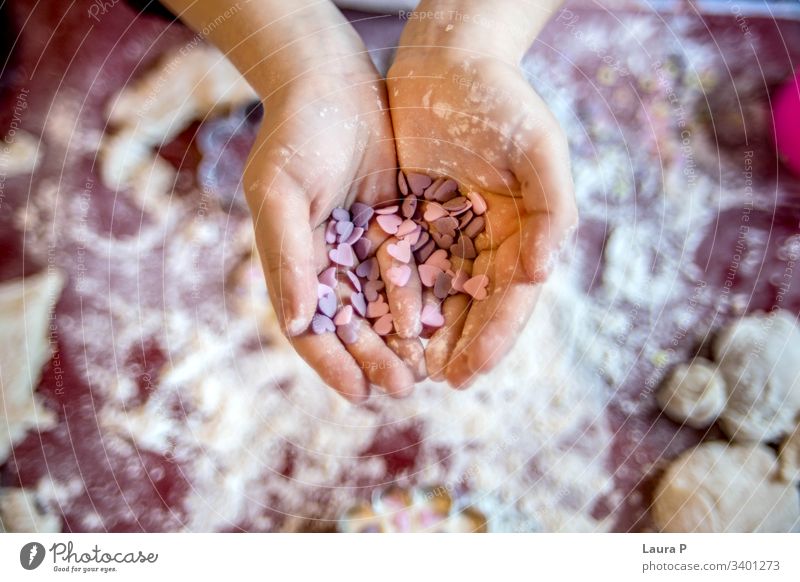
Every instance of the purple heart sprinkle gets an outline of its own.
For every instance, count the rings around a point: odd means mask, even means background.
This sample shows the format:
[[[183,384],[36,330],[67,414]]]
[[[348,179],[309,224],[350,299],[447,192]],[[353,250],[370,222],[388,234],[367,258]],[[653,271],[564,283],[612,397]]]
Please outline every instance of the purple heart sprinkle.
[[[328,332],[332,332],[336,330],[336,327],[330,317],[320,314],[316,314],[312,317],[311,326],[313,333],[319,335]]]
[[[329,293],[319,298],[318,303],[318,307],[321,313],[329,317],[333,317],[335,315],[337,307],[337,299],[335,294]]]
[[[367,303],[363,294],[361,293],[356,293],[350,296],[350,302],[355,311],[362,317],[366,316],[367,307]]]
[[[365,228],[372,217],[374,213],[373,209],[365,204],[356,201],[351,207],[352,217],[353,215],[352,221],[356,226]]]
[[[372,248],[372,243],[367,237],[362,237],[356,241],[353,245],[353,249],[359,261],[363,261],[369,254]]]
[[[353,288],[357,292],[361,292],[362,288],[361,283],[358,277],[351,271],[347,271],[346,274]]]
[[[337,207],[332,212],[332,216],[335,220],[340,221],[350,221],[350,215],[348,211],[343,208]]]
[[[322,272],[319,276],[318,279],[320,283],[325,285],[333,290],[337,286],[338,282],[336,275],[336,267],[329,267]]]

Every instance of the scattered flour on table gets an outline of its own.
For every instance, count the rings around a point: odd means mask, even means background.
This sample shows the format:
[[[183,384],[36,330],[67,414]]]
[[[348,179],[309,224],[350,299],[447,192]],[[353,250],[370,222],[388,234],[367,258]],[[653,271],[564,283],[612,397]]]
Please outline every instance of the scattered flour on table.
[[[673,223],[655,215],[631,215],[635,190],[631,167],[649,167],[645,153],[630,152],[618,135],[603,127],[585,127],[574,114],[575,98],[567,81],[554,78],[550,87],[536,85],[574,141],[576,190],[583,218],[609,223],[610,235],[604,258],[604,293],[588,296],[581,275],[591,264],[578,245],[570,264],[562,265],[545,288],[535,314],[516,347],[500,367],[466,393],[423,382],[411,398],[399,402],[375,395],[368,408],[353,408],[327,389],[281,338],[267,300],[248,220],[210,207],[200,216],[198,191],[171,197],[174,176],[150,149],[192,121],[183,104],[194,103],[190,83],[176,100],[157,98],[174,71],[164,68],[149,73],[116,101],[112,117],[125,123],[125,103],[143,115],[129,141],[113,140],[104,144],[103,173],[108,184],[129,183],[128,195],[145,211],[146,219],[136,237],[114,239],[90,229],[82,235],[93,266],[83,294],[92,307],[79,318],[60,318],[61,333],[104,403],[98,415],[109,454],[133,455],[138,448],[165,455],[179,463],[191,486],[183,505],[187,531],[221,530],[243,524],[255,530],[326,528],[356,498],[381,481],[387,469],[381,457],[361,457],[374,440],[413,429],[417,435],[415,474],[401,476],[402,481],[470,488],[470,499],[488,512],[494,530],[605,530],[613,523],[592,516],[594,505],[602,496],[614,500],[610,458],[612,431],[605,417],[605,406],[636,360],[635,350],[624,348],[646,344],[645,337],[633,334],[621,340],[636,318],[660,309],[674,293],[686,293],[685,254],[695,242],[683,229],[698,230],[718,207],[709,181],[695,185],[696,206],[677,195],[685,170],[680,157],[642,177],[665,212],[681,219]],[[142,340],[155,340],[167,358],[144,403],[137,397],[142,370],[124,359],[141,348]],[[30,211],[18,218],[41,248],[48,238],[47,222]],[[628,24],[641,41],[659,34],[653,18],[631,18]],[[194,296],[195,286],[219,284],[224,276],[225,293],[208,301]],[[64,205],[59,224],[77,221],[77,205]],[[534,81],[545,78],[545,63],[525,63]],[[61,228],[58,242],[76,242],[77,230]],[[146,109],[136,99],[149,90],[156,98]],[[225,106],[225,93],[214,94],[213,111]],[[662,139],[676,149],[677,134],[670,129]],[[132,174],[113,160],[136,160]],[[141,269],[147,267],[159,288],[152,289]],[[155,174],[157,180],[145,188],[140,181]],[[152,132],[146,131],[150,114],[156,115]],[[635,243],[636,258],[622,250]],[[204,70],[196,70],[191,78],[204,79]],[[109,265],[116,283],[109,287]]]

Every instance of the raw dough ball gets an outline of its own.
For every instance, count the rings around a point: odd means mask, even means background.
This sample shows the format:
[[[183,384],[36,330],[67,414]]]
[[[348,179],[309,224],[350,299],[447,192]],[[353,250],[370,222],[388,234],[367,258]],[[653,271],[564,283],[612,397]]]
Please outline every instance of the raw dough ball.
[[[795,484],[787,483],[777,477],[775,456],[770,448],[759,444],[730,444],[720,441],[704,443],[680,456],[671,463],[657,486],[652,507],[652,515],[659,530],[669,532],[789,532],[800,523],[800,497]]]
[[[800,333],[791,315],[783,310],[770,313],[745,317],[722,329],[713,344],[713,354],[728,390],[728,401],[720,417],[720,426],[731,439],[742,442],[775,440],[794,430],[800,405]]]
[[[791,435],[790,435],[782,442],[779,453],[780,473],[781,478],[787,482],[796,482],[800,481],[800,426],[799,424]]]
[[[0,532],[45,533],[61,533],[62,525],[60,517],[45,511],[37,500],[35,494],[19,488],[0,488]]]
[[[704,428],[713,423],[723,410],[727,397],[726,390],[723,381],[717,373],[715,364],[703,358],[696,358],[692,363],[678,365],[666,379],[657,395],[657,401],[662,410],[672,419],[695,428]]]

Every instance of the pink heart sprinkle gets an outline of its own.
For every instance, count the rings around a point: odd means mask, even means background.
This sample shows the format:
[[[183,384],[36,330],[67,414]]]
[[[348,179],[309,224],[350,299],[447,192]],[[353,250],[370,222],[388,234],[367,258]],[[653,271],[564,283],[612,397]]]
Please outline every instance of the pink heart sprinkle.
[[[436,278],[442,271],[440,268],[434,265],[426,264],[421,264],[418,268],[420,278],[423,285],[427,287],[431,287],[435,284]]]
[[[398,238],[403,237],[413,232],[419,228],[417,224],[413,220],[405,219],[398,228],[397,232],[395,233]]]
[[[414,173],[407,173],[406,179],[409,186],[414,194],[419,195],[432,183],[432,179],[428,176],[424,174]]]
[[[464,292],[463,284],[470,278],[466,271],[458,271],[453,278],[451,284],[453,290],[457,292]]]
[[[406,234],[402,239],[408,241],[412,248],[417,244],[422,233],[422,229],[418,227],[413,231],[407,235]]]
[[[426,207],[424,214],[424,219],[429,222],[433,222],[438,219],[449,215],[448,211],[441,205],[437,203],[433,202],[429,202]]]
[[[367,305],[366,314],[368,318],[376,318],[381,317],[389,313],[389,307],[387,303],[380,296],[378,301],[371,302]]]
[[[364,294],[360,293],[356,293],[351,296],[350,299],[351,304],[356,312],[362,317],[366,317],[367,305]]]
[[[364,294],[367,300],[372,302],[377,300],[379,296],[378,292],[382,290],[385,286],[383,282],[379,280],[369,281],[364,285]]]
[[[388,234],[395,234],[404,220],[402,218],[394,214],[379,214],[376,219],[381,229]]]
[[[330,220],[326,227],[325,235],[325,239],[326,243],[331,244],[335,243],[337,238],[336,230],[337,222],[334,220]]]
[[[345,239],[340,241],[348,244],[353,245],[359,240],[360,240],[364,233],[364,229],[361,227],[354,227],[354,228],[350,235]]]
[[[488,284],[488,277],[484,274],[478,275],[469,279],[463,283],[463,290],[472,297],[477,300],[484,300],[487,296],[486,288]]]
[[[318,285],[318,300],[327,295],[333,295],[334,289],[330,286],[326,284],[320,282]]]
[[[485,200],[481,194],[474,192],[468,192],[466,196],[472,204],[472,210],[475,215],[481,215],[485,213],[487,209],[487,204]]]
[[[401,169],[398,173],[397,181],[400,192],[404,195],[407,195],[409,191],[408,185],[405,177]]]
[[[438,305],[432,304],[426,304],[423,308],[420,319],[423,324],[430,327],[441,327],[444,323],[444,317],[439,308]]]
[[[318,307],[321,313],[329,317],[333,317],[335,315],[337,306],[337,299],[335,295],[331,293],[323,296],[319,298],[318,303]]]
[[[361,282],[357,276],[351,271],[347,271],[346,274],[355,292],[361,292],[362,288]]]
[[[405,286],[408,282],[412,273],[411,268],[407,265],[400,265],[400,266],[388,268],[386,274],[388,279],[395,285],[401,287]]]
[[[411,259],[411,247],[408,241],[402,240],[387,246],[387,253],[399,261],[407,264]]]
[[[343,243],[338,245],[336,249],[331,249],[329,252],[329,257],[331,261],[342,266],[351,267],[355,264],[356,257],[351,246],[345,243]]]
[[[333,290],[337,286],[336,267],[329,267],[322,272],[319,276],[318,279],[321,284],[325,285]]]
[[[353,309],[351,305],[348,305],[341,308],[336,315],[333,320],[334,324],[338,326],[349,324],[352,319],[353,315]]]
[[[373,325],[373,329],[378,335],[383,336],[387,335],[392,332],[393,326],[393,318],[391,314],[386,314],[378,319]]]
[[[451,268],[451,263],[448,258],[448,254],[446,250],[442,249],[438,249],[433,252],[425,262],[425,264],[434,266],[438,267],[442,271],[446,271]]]
[[[379,215],[383,215],[396,214],[399,209],[399,205],[393,205],[385,207],[374,209],[374,212]]]

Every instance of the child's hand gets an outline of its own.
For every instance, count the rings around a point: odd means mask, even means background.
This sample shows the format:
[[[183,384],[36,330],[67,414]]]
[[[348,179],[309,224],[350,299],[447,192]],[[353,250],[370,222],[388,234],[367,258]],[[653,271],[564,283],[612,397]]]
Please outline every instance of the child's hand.
[[[485,232],[479,236],[473,274],[485,273],[489,276],[488,298],[468,304],[464,295],[449,297],[444,304],[445,326],[434,335],[426,351],[428,373],[435,378],[446,378],[453,386],[464,387],[477,375],[493,368],[513,344],[535,306],[541,284],[546,279],[560,247],[577,220],[570,170],[567,142],[555,119],[501,46],[488,48],[491,42],[502,42],[502,35],[466,36],[472,40],[467,49],[437,46],[429,30],[421,30],[425,23],[407,25],[395,63],[386,77],[400,165],[406,170],[453,177],[463,189],[479,191],[488,203]]]
[[[294,347],[325,381],[351,401],[361,401],[369,394],[369,383],[378,385],[394,396],[407,394],[413,386],[414,378],[410,370],[371,328],[366,320],[361,320],[357,342],[346,345],[333,333],[315,335],[308,330],[317,305],[317,276],[329,263],[324,237],[325,225],[333,207],[349,207],[355,200],[371,205],[396,196],[396,157],[384,85],[365,53],[354,56],[342,66],[328,65],[325,69],[290,80],[266,98],[264,121],[248,161],[244,179],[270,295],[279,318]],[[386,236],[376,227],[368,232],[375,252]]]

